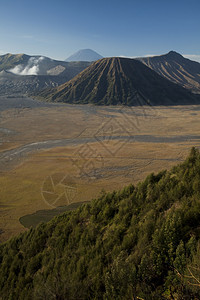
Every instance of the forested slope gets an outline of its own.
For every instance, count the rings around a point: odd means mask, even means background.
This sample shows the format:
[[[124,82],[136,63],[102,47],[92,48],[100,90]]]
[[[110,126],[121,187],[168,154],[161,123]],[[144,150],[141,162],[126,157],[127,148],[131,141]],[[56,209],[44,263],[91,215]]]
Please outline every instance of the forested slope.
[[[36,228],[28,231],[0,246],[0,299],[127,299],[200,299],[200,286],[198,282],[200,275],[200,153],[194,147],[185,162],[168,171],[163,171],[156,175],[152,173],[142,182],[135,187],[131,185],[122,190],[111,193],[102,193],[100,197],[72,212],[68,212],[55,218],[47,224],[41,224]]]

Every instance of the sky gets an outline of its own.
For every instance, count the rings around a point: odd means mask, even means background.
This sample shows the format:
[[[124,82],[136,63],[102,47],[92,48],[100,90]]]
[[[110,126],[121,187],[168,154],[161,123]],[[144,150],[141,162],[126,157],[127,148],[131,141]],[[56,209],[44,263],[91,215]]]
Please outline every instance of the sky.
[[[39,0],[0,0],[0,9],[1,13],[0,24],[0,55],[7,53],[25,53],[31,55],[41,55],[50,57],[56,59],[63,60],[78,50],[88,48],[95,50],[104,57],[119,56],[135,57],[149,55],[161,55],[173,50],[194,60],[200,60],[200,0],[164,0],[129,0],[114,0],[101,1],[92,0],[75,0],[71,1],[65,0]]]

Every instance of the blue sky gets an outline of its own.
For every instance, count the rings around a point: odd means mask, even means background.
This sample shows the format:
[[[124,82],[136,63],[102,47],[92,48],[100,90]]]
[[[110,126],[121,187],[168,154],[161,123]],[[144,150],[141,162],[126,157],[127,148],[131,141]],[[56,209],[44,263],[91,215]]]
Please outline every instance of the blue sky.
[[[109,1],[81,0],[65,1],[59,0],[55,1],[37,0],[32,1],[28,0],[0,0],[0,9],[1,13],[0,24],[0,54],[9,53],[24,53],[32,55],[43,55],[58,59],[64,59],[78,50],[86,48],[90,48],[105,56],[127,56],[131,57],[138,56],[163,54],[173,50],[186,55],[194,55],[193,59],[200,58],[200,0],[181,1],[177,0],[170,1],[156,0]]]

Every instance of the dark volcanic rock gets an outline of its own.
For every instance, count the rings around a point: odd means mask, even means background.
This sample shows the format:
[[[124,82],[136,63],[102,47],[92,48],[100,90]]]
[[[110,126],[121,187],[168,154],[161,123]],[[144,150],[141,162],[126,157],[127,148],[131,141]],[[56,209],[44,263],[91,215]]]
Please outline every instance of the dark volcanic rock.
[[[101,105],[116,105],[120,104],[127,105],[142,105],[146,104],[155,105],[167,105],[190,104],[199,103],[199,97],[194,95],[187,90],[176,84],[162,77],[139,61],[132,59],[113,57],[115,58],[105,58],[95,62],[71,80],[60,86],[59,87],[41,92],[38,96],[44,98],[49,101],[72,103],[91,103]]]

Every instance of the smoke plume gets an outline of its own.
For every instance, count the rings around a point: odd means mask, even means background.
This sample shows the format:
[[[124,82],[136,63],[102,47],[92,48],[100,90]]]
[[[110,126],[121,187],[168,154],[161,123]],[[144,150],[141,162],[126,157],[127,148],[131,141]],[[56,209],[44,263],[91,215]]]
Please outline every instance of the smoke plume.
[[[11,69],[9,71],[17,75],[38,75],[39,69],[39,63],[45,58],[41,56],[42,57],[37,58],[35,57],[31,57],[28,61],[27,65],[21,65],[23,64],[18,65]]]

